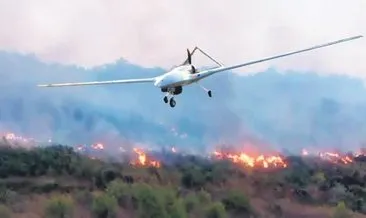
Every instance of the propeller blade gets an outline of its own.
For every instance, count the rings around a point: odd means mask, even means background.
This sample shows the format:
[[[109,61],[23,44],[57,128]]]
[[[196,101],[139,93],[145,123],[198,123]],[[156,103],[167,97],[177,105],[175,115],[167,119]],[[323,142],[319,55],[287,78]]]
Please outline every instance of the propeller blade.
[[[196,73],[196,68],[192,65],[191,64],[192,70],[192,74]]]
[[[188,59],[187,59],[189,64],[191,64],[191,55],[189,49],[187,49],[187,51]]]

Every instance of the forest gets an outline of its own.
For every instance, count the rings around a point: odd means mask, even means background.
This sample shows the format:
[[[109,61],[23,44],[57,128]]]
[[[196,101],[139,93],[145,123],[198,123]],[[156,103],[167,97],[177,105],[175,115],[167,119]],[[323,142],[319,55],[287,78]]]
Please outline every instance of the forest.
[[[12,147],[5,144],[0,144],[0,218],[16,217],[33,218],[41,217],[50,218],[81,218],[85,217],[106,218],[118,217],[149,218],[176,218],[205,217],[209,218],[264,217],[330,217],[334,218],[359,217],[366,217],[366,161],[364,157],[359,157],[350,164],[338,164],[322,161],[318,159],[295,156],[285,157],[289,167],[278,169],[247,168],[227,160],[213,160],[195,156],[176,153],[162,153],[159,166],[148,166],[134,165],[127,161],[116,161],[99,158],[92,158],[77,152],[72,147],[61,145],[28,148]]]

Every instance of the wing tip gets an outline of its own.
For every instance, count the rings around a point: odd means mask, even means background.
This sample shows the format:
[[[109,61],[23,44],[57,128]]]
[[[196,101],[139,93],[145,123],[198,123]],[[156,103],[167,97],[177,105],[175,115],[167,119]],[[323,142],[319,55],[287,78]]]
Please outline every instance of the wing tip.
[[[53,85],[49,84],[41,84],[37,85],[37,87],[51,87]]]

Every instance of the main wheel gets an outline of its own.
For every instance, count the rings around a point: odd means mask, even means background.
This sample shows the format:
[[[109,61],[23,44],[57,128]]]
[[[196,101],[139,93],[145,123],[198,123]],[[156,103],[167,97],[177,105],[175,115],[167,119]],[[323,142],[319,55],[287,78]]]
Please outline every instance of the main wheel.
[[[211,97],[212,97],[212,93],[210,89],[208,92],[208,96]]]
[[[166,95],[163,99],[165,103],[168,103],[168,97]]]
[[[170,103],[171,108],[172,107],[175,107],[176,103],[177,102],[173,99],[175,98],[171,98],[169,103]]]

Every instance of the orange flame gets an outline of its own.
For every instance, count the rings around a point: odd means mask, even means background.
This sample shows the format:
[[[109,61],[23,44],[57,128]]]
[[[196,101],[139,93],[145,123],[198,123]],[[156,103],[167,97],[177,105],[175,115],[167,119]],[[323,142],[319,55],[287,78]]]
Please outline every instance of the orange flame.
[[[288,166],[287,165],[283,159],[279,156],[266,156],[262,154],[257,156],[250,155],[246,153],[242,152],[236,153],[227,153],[225,154],[221,152],[215,151],[214,154],[218,159],[228,159],[235,163],[242,164],[249,167],[254,168],[252,167],[271,168],[285,168]]]
[[[150,166],[156,167],[159,168],[160,166],[160,162],[154,160],[150,160],[148,159],[146,154],[142,149],[134,148],[133,151],[138,155],[137,162],[136,161],[132,161],[131,164],[133,165]]]

